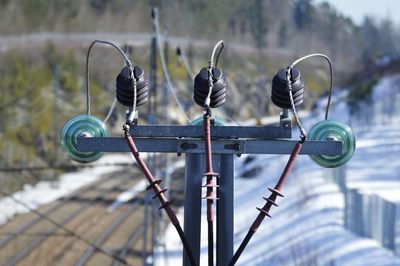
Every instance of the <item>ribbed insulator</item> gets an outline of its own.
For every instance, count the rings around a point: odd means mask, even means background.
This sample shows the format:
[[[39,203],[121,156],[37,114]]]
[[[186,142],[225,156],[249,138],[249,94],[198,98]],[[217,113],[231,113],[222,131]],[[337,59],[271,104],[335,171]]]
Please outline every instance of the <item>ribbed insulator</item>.
[[[116,79],[116,97],[119,103],[125,106],[129,107],[133,107],[134,91],[133,78],[131,75],[131,67],[125,66],[118,75]],[[148,97],[148,79],[142,68],[136,65],[133,70],[133,75],[136,80],[136,89],[137,91],[136,106],[142,105],[147,101]]]
[[[210,107],[215,108],[221,106],[225,102],[226,94],[227,82],[220,69],[215,67],[212,69],[213,81],[213,87],[210,99]],[[200,72],[196,76],[194,82],[194,99],[197,104],[204,107],[204,103],[209,91],[209,74],[207,68],[202,68]]]
[[[286,69],[280,69],[274,77],[272,81],[271,100],[277,106],[284,109],[290,109],[292,108],[290,100],[288,85],[288,81],[286,75]],[[303,103],[304,89],[304,80],[300,73],[298,69],[294,68],[291,71],[291,82],[294,105],[297,107]]]

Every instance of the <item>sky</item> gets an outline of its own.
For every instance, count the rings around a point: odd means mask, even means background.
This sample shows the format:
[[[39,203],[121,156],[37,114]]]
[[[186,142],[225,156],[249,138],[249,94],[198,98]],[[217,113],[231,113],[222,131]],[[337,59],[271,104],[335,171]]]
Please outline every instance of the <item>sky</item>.
[[[400,25],[400,16],[397,14],[400,9],[400,0],[342,0],[314,0],[314,3],[328,2],[337,9],[341,13],[352,18],[355,23],[359,25],[361,24],[365,15],[371,15],[379,20],[388,17],[397,25]]]

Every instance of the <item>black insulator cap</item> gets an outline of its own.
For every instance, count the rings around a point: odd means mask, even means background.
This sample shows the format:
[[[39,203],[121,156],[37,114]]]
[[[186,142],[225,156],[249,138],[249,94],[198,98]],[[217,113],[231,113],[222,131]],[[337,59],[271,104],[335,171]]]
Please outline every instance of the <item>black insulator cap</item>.
[[[288,86],[288,81],[286,75],[286,69],[281,68],[278,72],[273,78],[272,82],[271,99],[274,104],[279,107],[285,109],[292,109],[290,98]],[[296,107],[301,105],[303,103],[304,89],[304,80],[300,73],[298,69],[292,67],[291,72],[291,82],[293,98],[294,104]]]
[[[215,67],[212,69],[213,81],[213,87],[210,98],[210,107],[215,108],[221,106],[225,102],[226,94],[227,82],[220,69]],[[194,82],[194,99],[197,104],[204,107],[205,101],[209,91],[209,76],[208,69],[204,67],[196,76]]]
[[[116,79],[116,97],[119,103],[125,106],[129,107],[133,107],[134,91],[134,82],[133,77],[136,81],[136,106],[140,106],[146,102],[148,98],[148,79],[142,68],[138,66],[135,66],[132,74],[132,70],[129,66],[125,66],[118,75]]]

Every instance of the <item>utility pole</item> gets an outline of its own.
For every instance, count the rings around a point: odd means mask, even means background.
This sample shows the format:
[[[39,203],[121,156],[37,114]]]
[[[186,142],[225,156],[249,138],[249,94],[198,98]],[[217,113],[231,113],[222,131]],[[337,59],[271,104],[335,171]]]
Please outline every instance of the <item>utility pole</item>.
[[[60,85],[60,73],[59,66],[56,62],[53,66],[53,76],[54,74],[53,83],[53,128],[54,132],[53,145],[53,150],[54,152],[53,157],[51,161],[51,166],[55,166],[57,164],[58,152],[58,148],[60,144],[59,141],[58,137],[59,127],[58,129],[59,119],[58,114],[59,112],[58,101]],[[56,186],[57,178],[57,169],[53,169],[53,177],[51,181],[52,186]]]
[[[152,200],[152,195],[150,191],[146,191],[145,195],[144,224],[143,246],[142,253],[142,261],[143,265],[153,265],[153,259],[155,227],[154,203]],[[149,91],[148,112],[147,121],[149,124],[153,124],[157,123],[157,116],[158,112],[157,103],[157,43],[159,40],[157,39],[156,28],[155,24],[153,22],[152,31],[153,29],[153,34],[150,45],[151,45],[150,62],[149,82],[150,84]],[[151,226],[151,246],[151,254],[152,260],[150,261],[148,260],[149,254],[147,253],[148,239],[148,227],[149,223]],[[149,167],[155,168],[155,155],[152,153],[150,153],[147,160]],[[153,7],[151,16],[154,17],[155,15],[155,11]]]

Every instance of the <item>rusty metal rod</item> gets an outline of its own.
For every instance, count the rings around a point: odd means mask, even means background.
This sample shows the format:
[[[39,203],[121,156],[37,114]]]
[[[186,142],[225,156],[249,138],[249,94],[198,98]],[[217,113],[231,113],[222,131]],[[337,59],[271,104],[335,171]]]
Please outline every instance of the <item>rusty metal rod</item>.
[[[283,194],[281,193],[281,189],[286,179],[294,165],[296,158],[300,151],[302,147],[302,143],[301,141],[296,144],[291,154],[287,164],[282,174],[274,188],[274,189],[269,188],[271,194],[268,198],[264,198],[266,201],[265,205],[261,208],[256,208],[260,212],[256,219],[255,219],[253,223],[241,244],[231,260],[229,266],[235,265],[240,256],[246,247],[250,240],[257,230],[266,216],[271,217],[269,211],[272,205],[278,206],[275,201],[278,196],[283,197]]]
[[[196,266],[196,263],[192,252],[178,220],[174,211],[170,205],[171,203],[166,197],[163,190],[160,187],[161,180],[155,179],[145,163],[141,157],[134,142],[132,137],[129,133],[129,125],[124,125],[125,138],[132,153],[139,166],[143,173],[146,177],[149,183],[148,189],[152,189],[155,193],[161,204],[160,209],[164,208],[171,222],[175,227],[178,233],[183,245],[183,247],[190,261],[191,265]]]
[[[205,199],[207,200],[207,214],[208,236],[208,264],[209,266],[213,265],[214,255],[214,232],[213,228],[214,220],[214,216],[213,203],[214,205],[213,189],[215,185],[213,181],[213,177],[219,175],[213,171],[212,159],[211,144],[211,134],[210,111],[206,109],[203,119],[203,124],[205,143],[206,167],[206,173],[203,175],[207,177],[205,186],[207,190]]]

